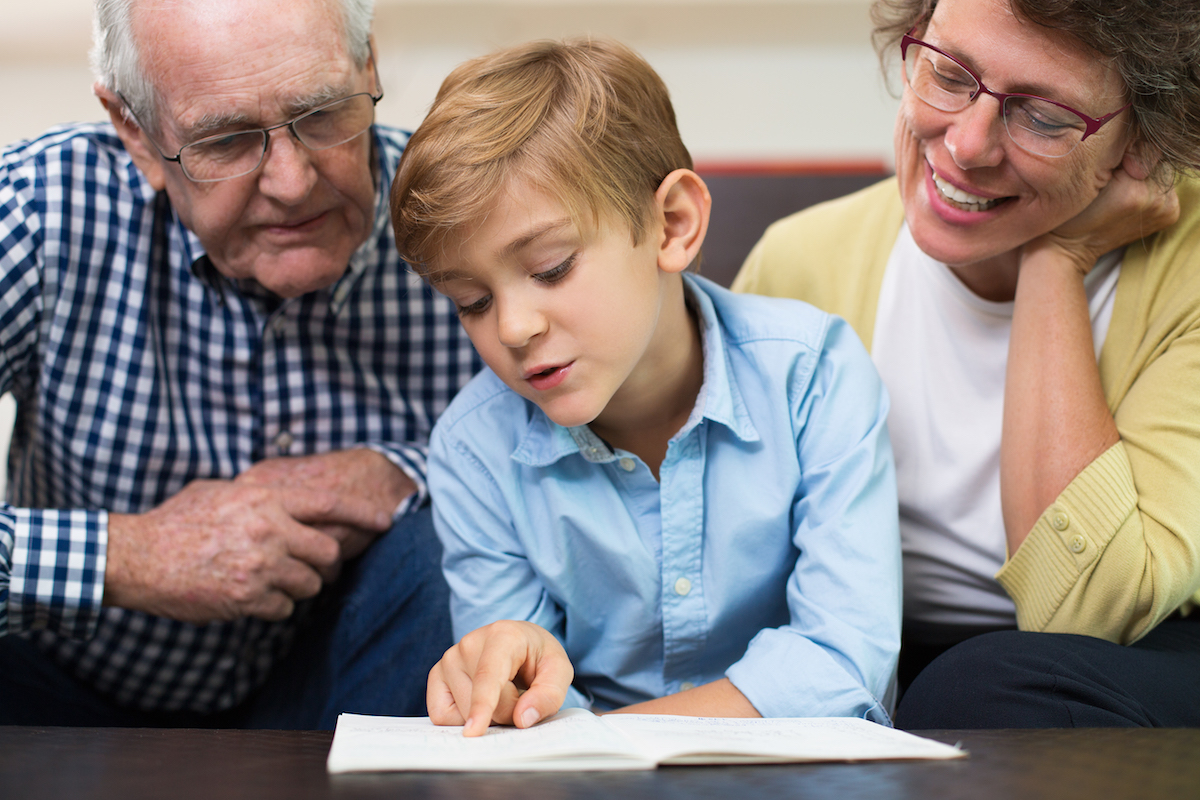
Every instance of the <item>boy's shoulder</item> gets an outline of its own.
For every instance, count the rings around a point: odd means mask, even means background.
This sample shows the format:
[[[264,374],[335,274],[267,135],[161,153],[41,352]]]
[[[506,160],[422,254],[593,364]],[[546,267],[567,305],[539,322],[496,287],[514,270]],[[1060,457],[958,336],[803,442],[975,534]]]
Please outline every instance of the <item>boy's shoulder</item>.
[[[712,303],[724,335],[732,345],[746,345],[760,341],[792,342],[808,349],[821,349],[831,327],[841,322],[836,317],[806,302],[796,299],[734,292],[703,278],[693,278],[695,285],[704,291]]]
[[[806,395],[823,362],[840,372],[848,371],[863,379],[868,389],[879,381],[877,372],[857,335],[845,320],[801,300],[732,292],[709,282],[697,282],[709,299],[719,326],[725,362],[731,365],[742,393],[749,391],[774,396],[778,390],[796,402]]]

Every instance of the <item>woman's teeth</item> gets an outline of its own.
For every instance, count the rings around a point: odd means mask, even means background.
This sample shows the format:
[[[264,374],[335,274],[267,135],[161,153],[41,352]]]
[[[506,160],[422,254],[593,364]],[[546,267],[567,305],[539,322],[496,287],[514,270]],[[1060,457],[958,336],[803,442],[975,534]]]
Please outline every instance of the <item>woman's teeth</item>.
[[[1003,198],[989,199],[970,194],[950,184],[935,173],[933,173],[933,180],[942,198],[956,208],[967,211],[978,212],[989,210],[1002,202]]]

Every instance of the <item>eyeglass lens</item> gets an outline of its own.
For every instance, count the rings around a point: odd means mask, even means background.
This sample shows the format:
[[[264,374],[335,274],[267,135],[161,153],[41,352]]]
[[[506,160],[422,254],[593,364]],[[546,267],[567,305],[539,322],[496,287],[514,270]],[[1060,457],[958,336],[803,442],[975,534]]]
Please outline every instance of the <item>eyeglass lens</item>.
[[[269,133],[265,130],[259,129],[210,137],[183,147],[180,152],[180,163],[188,177],[199,182],[223,180],[247,174],[257,169],[265,154]],[[374,100],[369,94],[357,94],[312,110],[289,124],[299,141],[311,150],[325,150],[344,143],[364,133],[374,121]]]
[[[1034,154],[1052,157],[1066,156],[1079,144],[1087,130],[1083,120],[1065,109],[1044,100],[1029,97],[1009,96],[1003,100],[1002,116],[1009,136],[1019,147]],[[909,86],[920,99],[937,109],[953,113],[965,109],[981,89],[978,81],[957,62],[936,51],[912,41],[909,45],[904,64]]]

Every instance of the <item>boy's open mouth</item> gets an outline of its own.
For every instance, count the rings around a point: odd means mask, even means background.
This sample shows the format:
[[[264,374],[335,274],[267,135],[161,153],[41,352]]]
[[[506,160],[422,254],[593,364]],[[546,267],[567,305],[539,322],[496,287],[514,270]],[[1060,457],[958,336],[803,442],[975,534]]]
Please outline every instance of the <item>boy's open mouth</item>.
[[[573,362],[550,366],[539,369],[535,368],[525,374],[524,378],[534,389],[541,390],[553,388],[563,381]]]

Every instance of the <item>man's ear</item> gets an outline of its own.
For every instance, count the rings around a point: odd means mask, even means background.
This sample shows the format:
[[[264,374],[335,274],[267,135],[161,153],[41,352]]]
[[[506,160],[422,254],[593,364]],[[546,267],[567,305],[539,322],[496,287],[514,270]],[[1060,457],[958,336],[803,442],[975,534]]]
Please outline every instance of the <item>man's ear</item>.
[[[381,77],[378,72],[378,64],[377,49],[374,34],[372,33],[368,35],[368,46],[371,57],[368,59],[367,66],[371,73],[372,83],[371,92],[374,93],[377,89],[382,90]]]
[[[1146,180],[1154,171],[1160,160],[1160,153],[1155,147],[1142,139],[1136,138],[1126,148],[1121,164],[1121,168],[1132,177],[1140,181]]]
[[[156,191],[162,191],[165,187],[165,164],[161,156],[144,132],[126,113],[124,104],[117,95],[98,81],[92,89],[106,110],[125,148],[147,180]]]
[[[668,272],[682,272],[689,266],[698,254],[706,233],[711,211],[711,196],[703,180],[690,169],[679,169],[672,172],[663,180],[655,194],[657,224],[661,224],[661,240],[658,257],[658,268]]]

